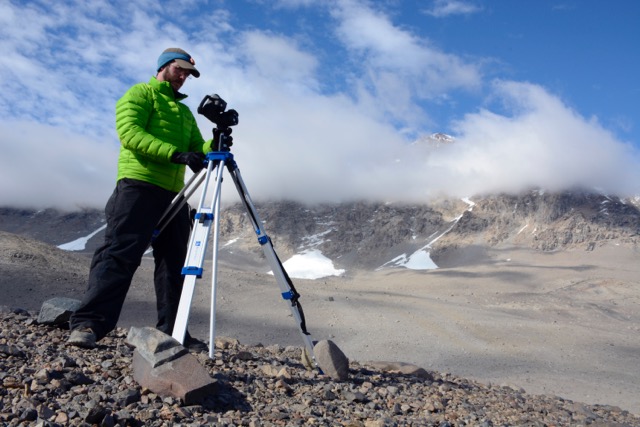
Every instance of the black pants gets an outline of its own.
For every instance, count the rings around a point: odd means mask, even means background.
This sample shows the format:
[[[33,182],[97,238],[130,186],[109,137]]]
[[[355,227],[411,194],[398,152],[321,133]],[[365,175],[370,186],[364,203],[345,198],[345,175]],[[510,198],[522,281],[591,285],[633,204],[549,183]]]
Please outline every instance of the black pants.
[[[83,297],[81,306],[70,318],[70,329],[89,327],[96,333],[98,339],[102,338],[116,327],[124,301],[133,277],[150,242],[154,230],[160,218],[176,194],[145,182],[129,179],[120,179],[105,208],[107,224],[104,243],[95,253],[92,260],[87,291]],[[183,283],[182,269],[186,255],[190,230],[189,208],[186,204],[166,227],[152,244],[155,263],[154,278],[158,317],[156,328],[170,335],[174,325]]]

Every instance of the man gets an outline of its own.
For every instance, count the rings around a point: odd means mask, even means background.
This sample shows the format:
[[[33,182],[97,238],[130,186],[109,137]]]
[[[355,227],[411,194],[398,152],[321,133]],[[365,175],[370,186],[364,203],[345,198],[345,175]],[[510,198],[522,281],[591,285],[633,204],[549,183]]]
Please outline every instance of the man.
[[[158,58],[157,75],[147,83],[139,83],[130,88],[116,104],[116,129],[121,142],[116,188],[105,206],[107,225],[104,244],[97,249],[92,260],[87,288],[80,307],[72,315],[70,321],[71,333],[67,344],[93,349],[98,341],[115,328],[134,274],[146,250],[151,242],[155,263],[154,278],[158,318],[156,328],[170,335],[175,321],[183,280],[181,273],[186,256],[191,225],[188,205],[179,212],[152,243],[151,238],[158,221],[176,195],[184,186],[185,164],[196,173],[204,167],[204,153],[210,151],[210,142],[205,142],[188,107],[180,102],[187,96],[179,92],[188,76],[201,76],[190,55],[182,49],[168,48]],[[184,346],[207,352],[206,344],[186,334]]]

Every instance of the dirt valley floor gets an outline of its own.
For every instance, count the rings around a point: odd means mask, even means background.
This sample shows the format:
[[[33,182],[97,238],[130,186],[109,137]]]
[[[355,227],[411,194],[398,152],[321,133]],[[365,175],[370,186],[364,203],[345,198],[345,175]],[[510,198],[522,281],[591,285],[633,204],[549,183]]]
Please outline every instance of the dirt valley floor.
[[[638,252],[611,246],[594,250],[546,254],[514,249],[491,253],[490,261],[466,267],[426,271],[388,270],[373,272],[347,272],[345,276],[314,280],[293,279],[301,297],[309,331],[314,340],[332,339],[352,361],[400,361],[416,364],[428,370],[447,372],[482,382],[520,387],[532,394],[550,394],[585,403],[617,406],[640,414],[640,259]],[[221,263],[218,273],[215,325],[217,335],[234,337],[244,344],[302,345],[302,340],[273,276],[262,272],[243,270]],[[43,301],[54,296],[81,297],[88,261],[87,257],[50,253],[45,247],[42,254],[2,259],[0,285],[3,304],[37,311]],[[121,317],[120,326],[152,326],[155,321],[155,304],[151,279],[153,262],[146,258],[136,276]],[[190,332],[207,340],[210,332],[211,287],[210,268],[206,268],[204,278],[199,281],[191,312]],[[41,260],[57,256],[55,263]]]

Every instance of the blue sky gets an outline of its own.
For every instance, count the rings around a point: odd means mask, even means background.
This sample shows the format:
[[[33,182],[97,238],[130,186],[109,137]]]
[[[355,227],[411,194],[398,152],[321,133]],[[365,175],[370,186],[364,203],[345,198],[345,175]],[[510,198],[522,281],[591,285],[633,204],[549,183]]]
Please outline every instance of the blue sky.
[[[305,201],[336,201],[354,199],[419,201],[445,194],[461,198],[496,191],[518,192],[536,185],[552,191],[581,185],[624,196],[640,194],[640,84],[640,52],[633,43],[639,39],[640,3],[633,0],[606,2],[590,0],[524,1],[440,0],[429,1],[299,0],[169,1],[22,1],[0,1],[0,41],[2,52],[0,75],[5,86],[0,101],[0,205],[80,207],[102,207],[114,185],[118,145],[114,129],[114,104],[132,83],[148,80],[155,72],[156,58],[167,47],[179,46],[191,53],[203,76],[188,81],[183,88],[194,111],[205,94],[218,93],[240,113],[240,123],[234,130],[234,153],[253,199],[289,198]],[[418,141],[437,131],[455,136],[455,144],[435,150]],[[212,124],[198,115],[202,135],[210,137]],[[224,188],[224,198],[235,199],[234,190]]]

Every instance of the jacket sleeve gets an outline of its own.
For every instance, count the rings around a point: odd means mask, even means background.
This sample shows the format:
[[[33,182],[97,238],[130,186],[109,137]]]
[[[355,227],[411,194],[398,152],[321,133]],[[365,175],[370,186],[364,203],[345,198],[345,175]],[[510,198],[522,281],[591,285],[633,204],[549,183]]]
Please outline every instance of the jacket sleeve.
[[[116,104],[116,130],[123,147],[139,155],[158,161],[169,161],[176,148],[174,144],[162,140],[153,135],[146,130],[153,110],[154,102],[150,87],[142,83],[130,88]]]

